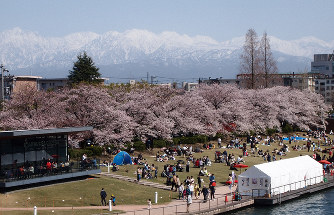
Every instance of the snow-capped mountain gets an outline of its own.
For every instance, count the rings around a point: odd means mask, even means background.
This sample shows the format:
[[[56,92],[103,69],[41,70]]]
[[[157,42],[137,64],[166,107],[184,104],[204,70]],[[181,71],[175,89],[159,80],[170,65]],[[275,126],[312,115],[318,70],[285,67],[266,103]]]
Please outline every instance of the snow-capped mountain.
[[[136,79],[145,78],[148,72],[155,76],[176,80],[184,79],[189,80],[201,77],[215,77],[234,78],[239,71],[239,58],[244,41],[244,37],[234,38],[228,41],[219,42],[207,36],[198,36],[192,37],[172,32],[164,32],[157,34],[144,30],[135,29],[122,32],[111,31],[100,35],[90,32],[73,33],[64,37],[44,37],[35,32],[25,31],[19,28],[0,32],[0,60],[14,75],[26,75],[31,74],[46,77],[66,77],[79,53],[85,51],[92,57],[104,77],[111,77],[111,81],[130,78]],[[314,53],[332,53],[334,46],[334,41],[326,42],[313,37],[306,37],[291,41],[286,41],[270,36],[271,46],[281,73],[303,71],[309,68]]]

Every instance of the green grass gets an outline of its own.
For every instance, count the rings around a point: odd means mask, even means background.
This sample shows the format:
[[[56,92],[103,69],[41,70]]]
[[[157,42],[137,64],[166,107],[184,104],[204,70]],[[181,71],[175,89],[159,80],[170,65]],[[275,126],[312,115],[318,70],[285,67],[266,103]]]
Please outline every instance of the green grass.
[[[125,204],[146,205],[149,198],[154,199],[155,192],[157,191],[159,195],[159,203],[165,203],[170,201],[170,196],[171,192],[136,184],[122,181],[108,177],[98,175],[91,179],[61,184],[57,184],[50,186],[42,187],[26,190],[22,190],[6,194],[0,195],[0,207],[25,207],[32,208],[33,206],[42,207],[90,206],[100,206],[100,196],[99,194],[102,187],[106,190],[109,199],[112,193],[116,196],[116,203],[119,205]]]

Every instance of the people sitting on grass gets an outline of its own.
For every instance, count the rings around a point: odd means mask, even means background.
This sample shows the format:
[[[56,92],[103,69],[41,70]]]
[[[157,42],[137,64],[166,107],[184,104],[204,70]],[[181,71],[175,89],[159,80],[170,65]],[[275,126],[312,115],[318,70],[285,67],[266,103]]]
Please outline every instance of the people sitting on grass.
[[[238,164],[243,163],[245,162],[241,155],[239,157],[238,155],[237,162]]]
[[[238,170],[235,166],[236,163],[231,163],[230,168],[230,170],[233,170],[238,171]]]
[[[118,164],[117,166],[114,162],[112,165],[113,165],[112,168],[113,173],[114,172],[119,170]]]

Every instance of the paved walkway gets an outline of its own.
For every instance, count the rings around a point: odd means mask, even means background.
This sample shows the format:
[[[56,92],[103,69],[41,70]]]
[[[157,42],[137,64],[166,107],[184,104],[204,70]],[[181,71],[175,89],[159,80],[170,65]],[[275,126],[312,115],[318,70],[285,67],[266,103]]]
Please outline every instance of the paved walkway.
[[[163,185],[161,184],[148,181],[146,179],[140,180],[138,183],[136,179],[126,176],[119,175],[112,173],[103,172],[99,174],[102,175],[110,177],[121,180],[130,182],[152,187],[165,190],[169,190],[172,188],[169,186]]]

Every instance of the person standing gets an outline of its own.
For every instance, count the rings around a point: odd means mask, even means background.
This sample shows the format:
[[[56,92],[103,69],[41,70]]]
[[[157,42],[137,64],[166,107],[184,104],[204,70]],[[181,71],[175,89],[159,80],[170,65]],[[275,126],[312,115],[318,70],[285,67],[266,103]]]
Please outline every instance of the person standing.
[[[102,206],[106,206],[106,200],[107,194],[105,190],[104,189],[103,187],[100,193],[101,198],[101,202]]]
[[[211,185],[213,184],[211,182],[209,189],[210,187],[210,195],[211,193],[210,197],[211,195],[211,200],[215,198],[214,193],[215,195],[215,186]]]
[[[199,188],[201,188],[201,184],[202,180],[200,176],[197,177],[197,182],[199,186]]]
[[[189,213],[189,208],[192,202],[192,198],[189,186],[188,184],[186,191],[187,199],[187,213]]]
[[[137,182],[139,182],[140,181],[142,172],[140,167],[138,167],[137,170]]]
[[[177,190],[181,184],[181,182],[177,174],[176,177],[176,192]]]
[[[179,200],[180,200],[182,196],[182,200],[183,198],[184,187],[182,183],[178,188],[179,194]]]
[[[220,137],[218,139],[218,147],[221,148],[221,141],[222,141]]]
[[[186,164],[186,172],[189,172],[190,166],[190,161],[188,160]]]
[[[189,186],[190,192],[191,197],[193,197],[194,191],[194,184],[192,183],[191,182]]]
[[[209,192],[208,187],[207,189],[205,185],[203,185],[202,193],[204,198],[204,202],[206,202],[208,197]]]
[[[175,186],[175,192],[177,189],[176,184],[177,178],[174,172],[172,179],[172,185],[171,189],[172,191]]]
[[[200,189],[198,185],[199,184],[195,184],[194,188],[195,198],[198,199],[200,194]]]
[[[151,199],[148,199],[148,210],[151,210],[152,204]]]

